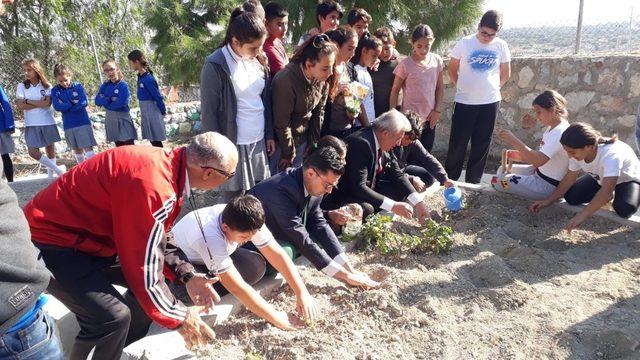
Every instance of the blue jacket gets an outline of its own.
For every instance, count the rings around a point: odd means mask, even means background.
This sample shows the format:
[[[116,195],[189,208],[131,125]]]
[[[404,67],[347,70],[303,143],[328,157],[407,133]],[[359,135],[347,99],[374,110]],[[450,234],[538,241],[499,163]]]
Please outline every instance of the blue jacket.
[[[129,112],[130,108],[129,107],[130,94],[128,84],[123,79],[115,83],[107,81],[102,84],[95,98],[95,105],[104,107],[109,110],[120,112]]]
[[[265,223],[276,239],[290,241],[303,256],[307,258],[318,270],[322,270],[329,265],[336,256],[344,252],[334,232],[327,222],[320,207],[322,197],[310,197],[307,207],[307,217],[306,226],[303,222],[303,214],[305,202],[305,192],[303,182],[303,167],[289,168],[255,185],[248,193],[256,197],[262,202],[265,212]],[[312,235],[316,241],[312,240]]]
[[[0,132],[6,132],[15,129],[13,113],[8,97],[3,87],[0,85]]]
[[[166,107],[164,103],[162,95],[160,91],[156,80],[152,74],[148,71],[142,75],[138,74],[137,83],[137,96],[139,101],[151,100],[155,101],[157,106],[162,114],[165,115],[166,113]]]
[[[85,91],[80,83],[74,81],[68,88],[64,88],[59,85],[54,86],[51,92],[51,98],[52,104],[55,110],[61,112],[62,116],[64,130],[91,124],[86,108],[88,104],[88,100]]]

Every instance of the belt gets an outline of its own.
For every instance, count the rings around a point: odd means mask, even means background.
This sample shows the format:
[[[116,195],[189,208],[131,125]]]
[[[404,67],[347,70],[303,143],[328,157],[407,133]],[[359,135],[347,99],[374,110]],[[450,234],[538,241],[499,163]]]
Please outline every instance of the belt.
[[[550,184],[556,187],[559,185],[560,181],[556,180],[545,175],[538,169],[536,169],[536,172],[538,176]]]

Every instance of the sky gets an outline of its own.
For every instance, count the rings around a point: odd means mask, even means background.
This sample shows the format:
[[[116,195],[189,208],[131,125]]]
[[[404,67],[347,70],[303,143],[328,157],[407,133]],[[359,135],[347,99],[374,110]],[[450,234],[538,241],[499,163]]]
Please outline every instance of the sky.
[[[573,25],[577,24],[579,4],[580,0],[485,0],[483,10],[495,9],[504,12],[504,27],[563,25]],[[584,7],[583,24],[587,25],[607,22],[620,21],[628,22],[633,14],[634,23],[640,22],[640,0],[584,0]]]

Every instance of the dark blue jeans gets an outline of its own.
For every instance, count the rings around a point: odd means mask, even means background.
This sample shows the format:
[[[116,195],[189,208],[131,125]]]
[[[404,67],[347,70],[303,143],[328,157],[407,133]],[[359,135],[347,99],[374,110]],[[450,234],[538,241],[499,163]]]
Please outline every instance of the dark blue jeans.
[[[64,359],[58,338],[55,336],[53,322],[49,316],[41,309],[37,315],[33,323],[22,329],[3,335],[0,339],[0,360],[7,360],[11,359],[22,360],[55,360]]]

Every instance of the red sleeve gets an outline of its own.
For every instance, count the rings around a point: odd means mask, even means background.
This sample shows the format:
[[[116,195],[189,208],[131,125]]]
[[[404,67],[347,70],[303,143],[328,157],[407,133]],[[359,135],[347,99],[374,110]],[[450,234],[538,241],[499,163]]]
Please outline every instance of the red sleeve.
[[[276,49],[276,45],[272,42],[265,42],[263,49],[268,59],[269,64],[270,72],[273,75],[283,68],[286,64],[286,59],[283,58],[281,53]]]
[[[145,312],[153,321],[166,328],[173,329],[181,325],[186,316],[186,307],[174,297],[166,284],[163,273],[166,242],[165,233],[166,222],[176,202],[176,197],[170,183],[158,173],[154,178],[154,172],[146,171],[144,179],[130,177],[115,181],[113,187],[118,190],[112,192],[112,212],[114,237],[123,273],[128,285]]]

